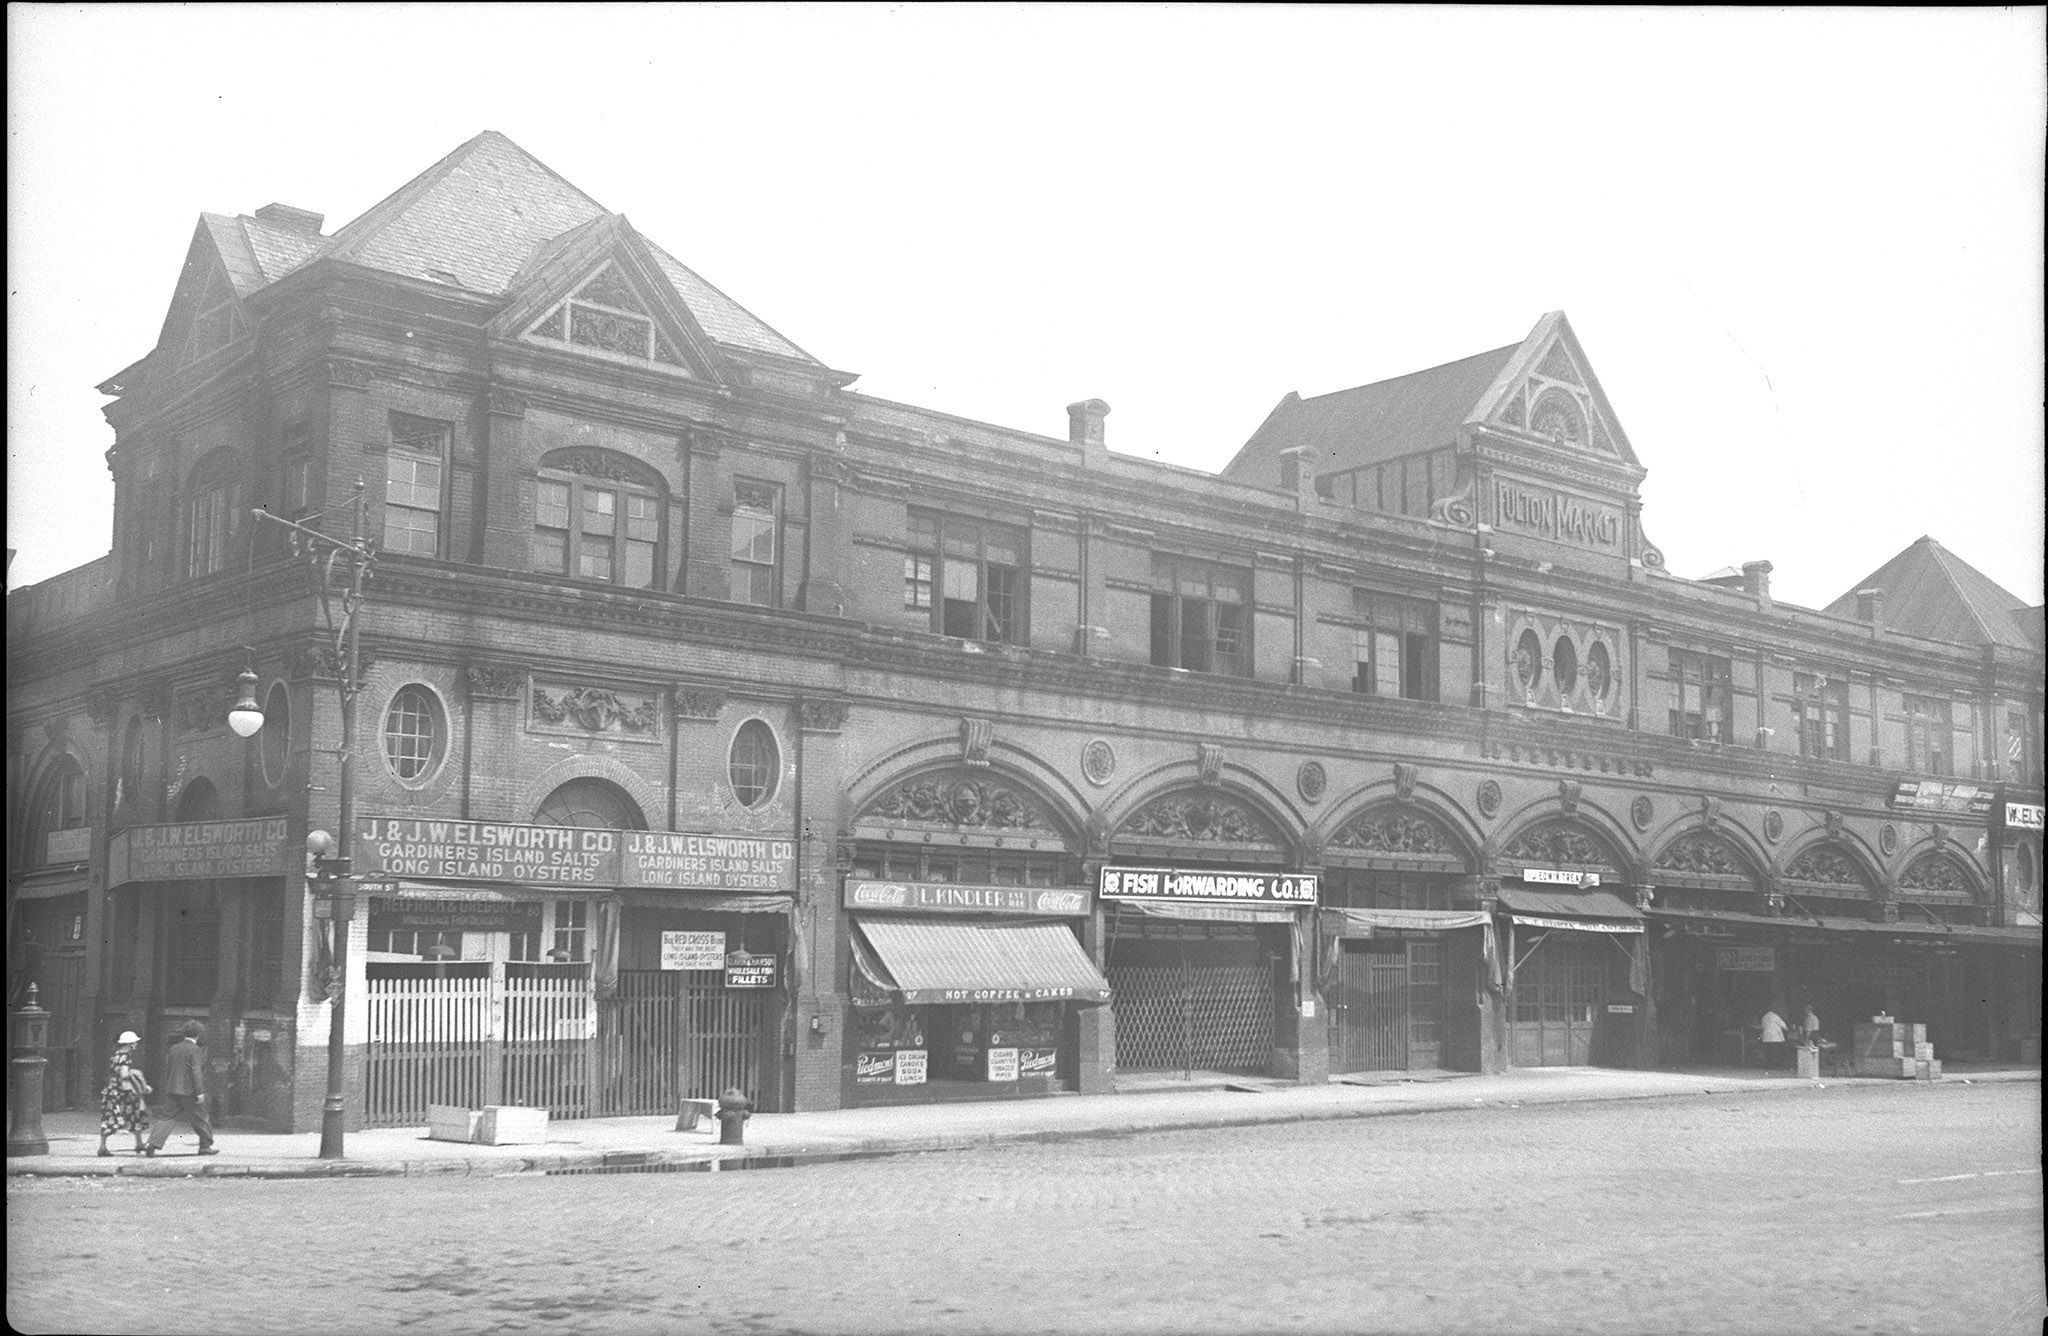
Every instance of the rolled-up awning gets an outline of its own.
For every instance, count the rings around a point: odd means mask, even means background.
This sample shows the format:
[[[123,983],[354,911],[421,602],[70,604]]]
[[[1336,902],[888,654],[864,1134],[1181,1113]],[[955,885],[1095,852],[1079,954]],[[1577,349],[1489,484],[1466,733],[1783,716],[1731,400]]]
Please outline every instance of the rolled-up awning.
[[[1596,889],[1552,892],[1520,887],[1503,886],[1499,893],[1501,907],[1519,922],[1543,927],[1583,931],[1619,933],[1640,933],[1645,928],[1642,914],[1631,904],[1613,893]]]
[[[1105,1002],[1111,995],[1109,986],[1065,923],[961,922],[911,918],[857,917],[853,919],[855,966],[892,1000],[910,1004],[963,1004],[1017,1001]]]
[[[1215,904],[1141,901],[1109,901],[1114,913],[1184,921],[1259,923],[1293,923],[1300,911],[1292,907],[1254,907]]]
[[[1327,931],[1338,934],[1355,930],[1368,935],[1371,929],[1379,928],[1418,931],[1439,931],[1487,926],[1491,917],[1482,910],[1459,911],[1363,908],[1326,908],[1322,911]]]

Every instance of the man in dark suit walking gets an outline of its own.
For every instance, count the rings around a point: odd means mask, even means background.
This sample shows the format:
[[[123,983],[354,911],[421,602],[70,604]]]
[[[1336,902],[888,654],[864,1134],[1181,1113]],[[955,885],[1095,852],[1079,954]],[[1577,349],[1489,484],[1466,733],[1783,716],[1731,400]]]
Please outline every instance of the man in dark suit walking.
[[[181,1027],[180,1038],[167,1050],[158,1097],[167,1107],[160,1111],[153,1108],[156,1124],[145,1150],[146,1155],[153,1156],[165,1145],[174,1121],[183,1120],[189,1123],[199,1139],[198,1156],[217,1155],[204,1092],[204,1071],[197,1041],[204,1033],[204,1028],[197,1020],[189,1020]]]

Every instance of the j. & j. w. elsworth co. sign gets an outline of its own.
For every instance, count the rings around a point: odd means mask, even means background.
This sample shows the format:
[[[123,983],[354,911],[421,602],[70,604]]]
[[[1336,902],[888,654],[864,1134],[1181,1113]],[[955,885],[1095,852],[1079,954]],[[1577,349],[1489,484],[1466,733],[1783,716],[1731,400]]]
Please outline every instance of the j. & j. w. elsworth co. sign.
[[[1510,481],[1494,479],[1494,523],[1497,528],[1534,534],[1546,538],[1600,548],[1618,547],[1622,533],[1622,516],[1618,510],[1571,494],[1550,489],[1527,487]]]

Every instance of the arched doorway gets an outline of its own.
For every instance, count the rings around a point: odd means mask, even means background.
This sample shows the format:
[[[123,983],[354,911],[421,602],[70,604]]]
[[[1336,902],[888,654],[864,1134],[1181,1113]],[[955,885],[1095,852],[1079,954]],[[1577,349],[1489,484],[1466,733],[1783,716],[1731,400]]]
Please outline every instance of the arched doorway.
[[[1645,1007],[1644,920],[1630,898],[1615,891],[1625,882],[1623,859],[1607,836],[1570,815],[1536,821],[1505,842],[1497,862],[1505,940],[1501,955],[1506,974],[1508,1059],[1515,1066],[1637,1065]]]
[[[1117,1071],[1162,1082],[1245,1075],[1298,1075],[1300,1040],[1292,987],[1305,963],[1311,898],[1304,908],[1267,899],[1238,902],[1148,896],[1105,903],[1105,973],[1113,992]],[[1110,844],[1113,872],[1128,886],[1135,874],[1158,883],[1200,886],[1206,879],[1246,886],[1280,882],[1293,860],[1290,841],[1256,802],[1223,788],[1173,790],[1145,801],[1120,822]]]

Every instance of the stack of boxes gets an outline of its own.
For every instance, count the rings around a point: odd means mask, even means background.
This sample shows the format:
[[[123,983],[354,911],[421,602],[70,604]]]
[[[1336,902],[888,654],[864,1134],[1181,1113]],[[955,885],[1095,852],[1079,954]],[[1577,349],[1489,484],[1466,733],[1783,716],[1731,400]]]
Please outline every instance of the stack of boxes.
[[[1927,1041],[1925,1023],[1895,1023],[1887,1019],[1854,1025],[1854,1070],[1856,1075],[1928,1080],[1941,1078],[1941,1062],[1935,1058],[1932,1044]]]

